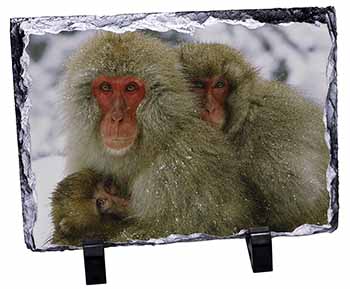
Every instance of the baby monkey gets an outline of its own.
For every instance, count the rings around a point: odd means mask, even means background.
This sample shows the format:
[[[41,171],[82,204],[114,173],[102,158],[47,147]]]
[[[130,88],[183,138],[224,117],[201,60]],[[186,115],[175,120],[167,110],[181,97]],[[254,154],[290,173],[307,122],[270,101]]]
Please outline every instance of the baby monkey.
[[[117,224],[118,226],[130,217],[129,204],[130,197],[123,186],[110,176],[104,176],[89,169],[84,169],[68,176],[58,184],[52,196],[52,202],[61,206],[52,206],[52,214],[55,228],[52,240],[55,242],[62,239],[67,240],[67,244],[72,243],[76,239],[83,235],[87,238],[99,238],[104,239],[110,232],[114,232]],[[70,201],[69,206],[65,203],[68,197]],[[72,210],[70,206],[74,206],[76,209]]]

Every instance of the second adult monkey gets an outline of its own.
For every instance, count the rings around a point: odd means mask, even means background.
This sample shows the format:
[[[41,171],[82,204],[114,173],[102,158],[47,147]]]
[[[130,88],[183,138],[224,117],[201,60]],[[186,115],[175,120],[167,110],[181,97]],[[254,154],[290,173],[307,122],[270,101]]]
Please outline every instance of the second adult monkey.
[[[285,85],[277,82],[263,80],[258,75],[254,68],[248,64],[240,53],[226,45],[216,44],[184,44],[178,50],[184,71],[190,83],[191,89],[197,94],[202,105],[200,116],[211,126],[223,131],[226,137],[230,141],[234,154],[234,160],[240,167],[241,178],[250,193],[250,198],[255,200],[256,211],[260,214],[260,221],[258,225],[267,225],[277,231],[290,231],[303,224],[327,224],[328,195],[326,185],[326,173],[329,157],[324,135],[323,115],[321,109],[307,100]]]
[[[66,148],[68,172],[74,173],[63,180],[53,194],[53,220],[55,228],[53,244],[78,244],[86,238],[103,236],[106,240],[120,241],[166,237],[171,234],[204,233],[223,236],[231,234],[252,225],[251,203],[247,200],[236,176],[231,152],[221,133],[203,123],[198,116],[198,103],[195,95],[188,92],[187,83],[179,68],[178,58],[175,51],[160,41],[135,32],[123,34],[103,33],[91,39],[75,53],[67,64],[63,113],[66,117],[67,144]],[[109,216],[114,202],[115,215],[127,214],[131,222],[106,223],[105,218],[100,218],[100,213]],[[109,188],[105,189],[101,184],[102,179],[95,174],[111,177],[117,185],[114,194],[108,194]],[[128,198],[123,200],[115,197],[119,189],[127,190]]]

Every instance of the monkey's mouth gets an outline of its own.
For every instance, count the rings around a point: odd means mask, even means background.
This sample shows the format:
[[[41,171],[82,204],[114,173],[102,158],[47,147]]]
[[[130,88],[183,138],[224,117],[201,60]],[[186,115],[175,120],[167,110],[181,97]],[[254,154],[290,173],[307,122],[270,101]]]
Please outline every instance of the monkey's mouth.
[[[125,137],[107,136],[102,135],[103,141],[105,146],[108,150],[110,152],[113,154],[122,155],[126,153],[133,145],[135,141],[136,137],[136,134],[133,135],[129,137]]]
[[[124,122],[120,123],[111,120],[106,117],[102,119],[100,126],[100,136],[103,143],[106,149],[114,154],[120,155],[125,153],[134,143],[136,139],[138,134],[138,130],[136,125],[136,121],[135,123],[129,123],[125,120]]]
[[[211,126],[214,128],[219,129],[220,129],[223,127],[224,123],[224,116],[220,114],[214,113],[209,113],[205,111],[204,110],[201,114],[201,119],[205,121]]]
[[[111,149],[117,149],[115,150],[121,149],[125,149],[125,148],[130,146],[134,143],[135,137],[136,136],[131,136],[133,137],[118,137],[104,138],[104,142],[107,147]]]

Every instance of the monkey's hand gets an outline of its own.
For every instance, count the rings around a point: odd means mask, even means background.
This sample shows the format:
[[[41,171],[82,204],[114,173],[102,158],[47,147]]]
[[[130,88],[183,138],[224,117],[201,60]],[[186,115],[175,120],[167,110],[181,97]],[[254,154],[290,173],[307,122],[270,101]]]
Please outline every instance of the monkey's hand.
[[[65,214],[61,219],[57,219],[57,223],[55,225],[55,229],[65,236],[74,235],[78,234],[84,237],[92,236],[94,232],[98,232],[100,229],[101,219],[99,214],[96,210],[96,202],[92,199],[85,199],[83,198],[78,200],[70,200],[69,206],[64,206]]]

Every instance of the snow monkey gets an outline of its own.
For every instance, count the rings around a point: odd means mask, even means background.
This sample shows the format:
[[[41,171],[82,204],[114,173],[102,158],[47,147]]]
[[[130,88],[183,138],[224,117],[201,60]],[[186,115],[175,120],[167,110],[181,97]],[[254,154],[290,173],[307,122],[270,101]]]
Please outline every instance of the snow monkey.
[[[198,232],[221,236],[228,235],[252,225],[253,221],[249,202],[241,185],[235,165],[231,160],[233,155],[222,134],[202,121],[198,115],[199,105],[196,95],[189,92],[187,83],[181,71],[176,51],[156,39],[137,32],[120,34],[101,33],[84,44],[68,61],[65,76],[63,113],[66,121],[66,139],[67,169],[71,174],[60,182],[52,197],[52,217],[55,228],[52,243],[57,244],[79,245],[85,238],[101,238],[111,241],[122,241],[165,237],[171,234],[188,234]],[[109,203],[116,206],[115,217],[103,218],[103,212],[95,206],[104,206],[96,198],[99,194],[105,196]],[[103,187],[103,177],[112,177],[113,194]],[[118,191],[124,191],[125,198],[114,198],[107,195],[118,195]]]
[[[197,94],[201,103],[200,117],[206,122],[224,133],[233,150],[235,163],[239,164],[241,178],[250,193],[250,199],[255,199],[257,206],[256,210],[260,211],[260,225],[269,225],[273,230],[280,231],[292,230],[304,223],[319,224],[327,223],[328,194],[326,187],[326,174],[329,158],[324,135],[323,115],[321,109],[285,85],[278,82],[263,80],[252,66],[248,64],[239,52],[225,45],[219,44],[184,44],[177,49],[183,66],[183,70],[190,84],[190,89]]]

